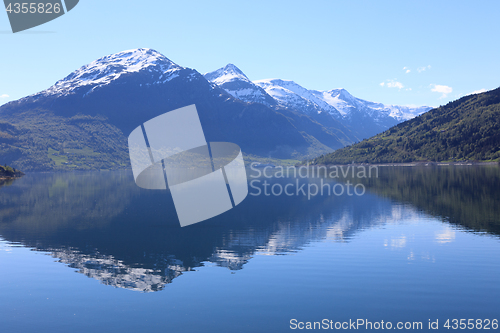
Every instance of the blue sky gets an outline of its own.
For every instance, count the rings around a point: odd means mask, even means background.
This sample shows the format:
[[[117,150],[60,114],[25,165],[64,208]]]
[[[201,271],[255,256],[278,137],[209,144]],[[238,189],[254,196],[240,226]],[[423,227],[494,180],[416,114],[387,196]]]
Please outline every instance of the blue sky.
[[[438,106],[472,92],[497,88],[500,84],[500,46],[498,34],[500,30],[500,1],[323,1],[126,1],[80,0],[79,4],[69,13],[53,21],[24,32],[12,34],[6,12],[0,13],[0,104],[32,94],[47,88],[79,67],[108,54],[139,47],[154,48],[179,65],[196,69],[202,73],[214,70],[232,62],[246,73],[251,80],[270,78],[290,79],[309,89],[325,90],[343,87],[357,97],[389,104]]]

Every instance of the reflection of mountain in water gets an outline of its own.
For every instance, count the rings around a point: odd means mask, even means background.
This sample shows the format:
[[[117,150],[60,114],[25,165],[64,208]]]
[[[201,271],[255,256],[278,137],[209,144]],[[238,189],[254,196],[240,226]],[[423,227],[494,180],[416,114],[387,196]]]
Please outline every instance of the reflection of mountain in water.
[[[19,243],[39,251],[47,252],[72,268],[107,285],[147,292],[160,290],[183,272],[193,270],[207,262],[234,270],[240,269],[256,254],[284,254],[299,251],[309,243],[326,239],[343,242],[348,241],[357,231],[388,223],[397,223],[419,213],[413,207],[394,203],[371,194],[360,197],[315,196],[310,201],[304,196],[249,196],[243,203],[226,213],[207,221],[180,229],[171,197],[167,191],[150,191],[137,188],[129,172],[90,173],[42,174],[29,174],[0,189],[0,236],[11,242]],[[364,181],[368,190],[395,200],[412,204],[447,221],[474,229],[500,234],[500,172],[498,168],[458,168],[381,168],[380,177]]]
[[[337,241],[348,241],[357,230],[402,219],[402,214],[417,214],[409,208],[395,205],[371,195],[360,197],[339,197],[317,196],[308,201],[307,197],[297,196],[249,196],[243,203],[227,213],[207,221],[180,229],[171,198],[167,191],[148,191],[137,188],[130,174],[123,172],[103,173],[33,174],[19,180],[12,186],[2,189],[0,193],[0,236],[11,242],[17,242],[39,251],[50,252],[53,257],[84,274],[108,285],[147,292],[160,290],[183,272],[193,270],[208,261],[233,270],[241,269],[255,254],[283,254],[298,251],[309,243],[327,238]]]

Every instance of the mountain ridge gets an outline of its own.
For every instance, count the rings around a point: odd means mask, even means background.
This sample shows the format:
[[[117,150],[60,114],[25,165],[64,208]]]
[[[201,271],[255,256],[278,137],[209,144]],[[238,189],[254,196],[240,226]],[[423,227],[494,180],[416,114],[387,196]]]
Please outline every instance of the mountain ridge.
[[[352,95],[346,90],[341,88],[324,91],[312,90],[305,88],[291,80],[277,79],[268,79],[252,81],[238,68],[232,64],[228,65],[212,72],[205,74],[205,78],[228,92],[234,97],[246,102],[257,102],[272,106],[278,105],[282,107],[296,110],[312,117],[318,114],[325,113],[339,121],[353,132],[357,138],[363,139],[387,129],[403,121],[410,119],[431,109],[431,107],[424,106],[420,107],[389,105],[363,100]],[[261,97],[263,89],[267,94],[265,102]],[[269,102],[269,98],[273,99],[275,103]],[[232,76],[228,71],[233,70]]]

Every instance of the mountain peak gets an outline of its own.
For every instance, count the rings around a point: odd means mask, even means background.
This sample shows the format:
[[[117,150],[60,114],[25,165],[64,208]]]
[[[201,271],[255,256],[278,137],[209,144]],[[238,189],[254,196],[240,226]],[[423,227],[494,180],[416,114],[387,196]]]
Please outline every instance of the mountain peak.
[[[65,78],[57,82],[43,93],[50,95],[54,94],[63,95],[68,94],[81,87],[88,86],[92,88],[108,84],[117,79],[124,74],[145,71],[154,73],[161,78],[164,76],[172,78],[172,73],[182,68],[157,51],[147,48],[138,48],[124,51],[102,57],[84,66],[73,72]]]
[[[97,78],[125,72],[137,72],[146,68],[153,69],[157,71],[165,72],[174,67],[180,67],[160,53],[152,49],[142,48],[135,49],[128,50],[102,57],[80,68],[61,81],[71,80],[77,78],[81,80],[88,80],[92,75],[94,75],[93,79]]]
[[[204,76],[207,80],[212,82],[218,85],[221,84],[236,81],[244,81],[251,82],[248,78],[238,67],[230,63],[225,66],[214,71],[204,74]]]
[[[229,63],[224,67],[224,71],[228,72],[232,72],[238,74],[245,75],[246,78],[246,76],[238,67],[233,64]]]
[[[152,65],[167,66],[174,64],[173,62],[157,51],[153,49],[147,48],[138,48],[120,52],[103,57],[96,60],[87,66],[89,66],[95,63],[103,63],[101,62],[119,64],[123,65],[132,70],[135,69],[140,69],[136,66],[145,67]]]
[[[237,67],[233,64],[230,63],[223,67],[211,72],[204,74],[204,77],[209,81],[215,84],[234,97],[245,102],[260,103],[269,106],[276,105],[276,101],[260,87],[249,80],[247,76]]]

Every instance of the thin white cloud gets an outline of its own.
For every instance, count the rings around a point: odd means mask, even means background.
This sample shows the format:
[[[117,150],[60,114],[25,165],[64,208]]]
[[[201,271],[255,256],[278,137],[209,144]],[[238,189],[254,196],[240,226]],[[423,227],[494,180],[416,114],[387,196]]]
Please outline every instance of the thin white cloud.
[[[429,66],[425,66],[417,68],[417,71],[420,73],[427,70],[431,68],[431,65],[427,65]]]
[[[405,72],[406,73],[410,73],[411,71],[408,67],[404,66],[406,67],[403,67],[403,69]]]
[[[393,80],[389,79],[390,80],[386,80],[386,82],[382,82],[381,81],[380,86],[385,86],[389,88],[396,88],[400,89],[404,88],[404,85],[400,82],[396,81],[396,79]]]
[[[1,99],[5,98],[9,98],[9,95],[5,94],[1,94],[3,95],[0,95],[0,98],[3,98]]]
[[[400,82],[395,81],[391,81],[387,83],[387,86],[390,88],[396,88],[400,89],[404,88],[404,85]]]
[[[466,96],[471,95],[482,93],[486,92],[487,90],[483,88],[484,89],[480,89],[472,92],[468,94],[466,94]]]
[[[440,85],[432,84],[431,87],[432,87],[431,91],[440,93],[443,95],[439,98],[446,98],[448,94],[449,94],[453,91],[452,87],[451,87],[444,85]]]

